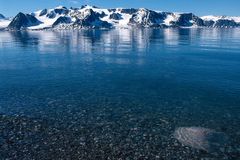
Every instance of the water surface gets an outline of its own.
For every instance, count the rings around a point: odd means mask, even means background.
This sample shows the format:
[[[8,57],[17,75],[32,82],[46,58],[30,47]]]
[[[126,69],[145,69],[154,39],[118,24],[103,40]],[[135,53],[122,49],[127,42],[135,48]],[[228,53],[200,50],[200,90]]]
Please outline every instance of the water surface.
[[[240,29],[148,29],[140,30],[121,29],[115,30],[52,31],[0,32],[0,159],[120,159],[198,159],[204,158],[223,159],[237,159],[240,155]],[[173,136],[174,130],[179,127],[191,127],[193,126],[209,128],[224,133],[230,137],[231,141],[229,145],[221,149],[222,153],[214,154],[181,145]]]

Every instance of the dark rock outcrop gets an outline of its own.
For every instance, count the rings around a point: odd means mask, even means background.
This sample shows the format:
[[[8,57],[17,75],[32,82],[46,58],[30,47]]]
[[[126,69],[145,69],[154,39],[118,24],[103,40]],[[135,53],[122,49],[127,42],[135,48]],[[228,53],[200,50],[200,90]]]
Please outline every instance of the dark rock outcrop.
[[[73,28],[111,28],[112,26],[113,25],[109,23],[100,19],[101,18],[107,15],[103,12],[96,12],[92,10],[94,9],[86,9],[83,14],[79,17],[77,17],[77,20],[70,26]]]
[[[20,13],[17,14],[8,26],[9,29],[14,30],[19,30],[26,27],[31,26],[37,25],[41,23],[41,22],[37,20],[34,16],[28,14],[24,14],[20,12]]]
[[[57,14],[68,14],[69,12],[69,10],[65,7],[61,7],[63,8],[58,8],[54,9],[54,12]]]
[[[89,6],[90,5],[83,5],[82,4],[81,9],[83,9]],[[91,7],[94,8],[98,8],[100,7],[94,6]]]
[[[0,15],[0,19],[5,19],[5,16],[1,14]]]
[[[77,26],[79,26],[83,28],[110,28],[112,25],[109,23],[105,21],[100,20],[100,19],[102,16],[102,14],[95,12],[91,9],[89,9],[88,12],[89,12],[88,15],[87,15],[82,19],[77,19],[75,23],[72,25]]]
[[[100,13],[96,12],[95,12],[91,9],[86,10],[90,13],[83,19],[88,19],[88,21],[94,21],[95,20],[103,17],[107,15],[103,12]]]
[[[47,9],[43,9],[40,13],[39,16],[43,16],[47,14]]]
[[[214,27],[237,27],[238,25],[235,21],[231,20],[224,19],[220,19],[216,21],[214,25]]]
[[[204,21],[204,26],[209,27],[214,27],[218,28],[225,27],[239,27],[240,25],[240,24],[239,24],[233,20],[225,19],[220,19],[214,22],[213,20],[208,20]]]
[[[195,25],[200,26],[204,26],[204,21],[200,18],[191,13],[183,13],[185,14],[180,14],[180,16],[177,21],[173,22],[170,22],[174,25],[172,26],[178,26],[189,27],[195,24]]]
[[[54,11],[50,11],[47,15],[48,18],[52,19],[56,17],[56,13]]]
[[[74,22],[73,26],[77,27],[86,28],[111,28],[112,26],[111,24],[105,21],[104,21],[97,19],[93,21],[89,19],[79,19],[75,22]]]
[[[71,19],[68,17],[59,17],[53,24],[52,26],[54,27],[61,24],[67,24],[71,23]]]
[[[110,19],[117,20],[121,20],[122,18],[121,14],[117,13],[112,13],[109,17]]]
[[[209,27],[213,27],[213,26],[215,22],[212,20],[205,20],[204,22],[204,26]]]
[[[129,9],[121,9],[121,13],[130,14],[136,13],[138,10],[138,9],[131,8]]]
[[[117,8],[119,9],[112,8],[107,10],[110,12],[116,12],[117,10],[121,12],[120,13],[128,14],[132,14],[137,12],[138,10],[139,9],[131,8],[127,9],[123,9]]]

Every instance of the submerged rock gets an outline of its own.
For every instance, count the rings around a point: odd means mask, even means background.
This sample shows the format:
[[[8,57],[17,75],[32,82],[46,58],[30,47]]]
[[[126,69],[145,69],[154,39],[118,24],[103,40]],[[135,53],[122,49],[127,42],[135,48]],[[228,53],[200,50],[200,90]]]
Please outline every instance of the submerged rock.
[[[174,137],[181,143],[186,146],[188,146],[196,149],[203,150],[209,152],[222,152],[222,150],[228,143],[228,138],[224,133],[215,131],[211,129],[200,127],[179,127],[181,128],[177,128],[174,133]]]

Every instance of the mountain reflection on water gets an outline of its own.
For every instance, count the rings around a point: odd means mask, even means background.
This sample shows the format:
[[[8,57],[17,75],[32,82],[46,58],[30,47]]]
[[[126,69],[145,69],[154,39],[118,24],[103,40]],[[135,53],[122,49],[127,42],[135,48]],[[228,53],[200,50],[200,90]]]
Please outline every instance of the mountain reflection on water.
[[[94,53],[95,51],[107,53],[112,53],[119,54],[128,53],[128,51],[134,51],[138,54],[143,53],[150,52],[153,44],[155,50],[172,49],[180,49],[178,45],[188,45],[188,47],[195,47],[208,46],[208,49],[228,49],[229,47],[239,49],[237,44],[239,41],[240,34],[239,29],[173,29],[137,29],[133,30],[127,29],[121,29],[119,30],[94,30],[72,31],[40,31],[6,32],[2,32],[0,44],[2,48],[6,48],[12,45],[12,42],[17,42],[19,46],[36,48],[41,53],[55,52],[64,53]],[[229,38],[234,41],[229,45],[224,47],[221,43],[221,39],[225,41]]]

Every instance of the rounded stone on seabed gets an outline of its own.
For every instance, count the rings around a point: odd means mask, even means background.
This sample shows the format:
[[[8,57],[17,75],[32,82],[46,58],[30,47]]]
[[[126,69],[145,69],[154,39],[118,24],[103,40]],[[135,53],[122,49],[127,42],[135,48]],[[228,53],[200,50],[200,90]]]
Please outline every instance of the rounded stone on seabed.
[[[206,128],[200,127],[179,127],[181,128],[177,128],[174,133],[174,137],[182,144],[196,149],[203,150],[209,152],[223,152],[223,149],[221,148],[225,148],[228,143],[228,139],[227,135],[221,132],[218,132],[214,130]]]

